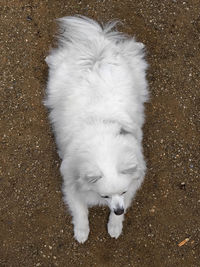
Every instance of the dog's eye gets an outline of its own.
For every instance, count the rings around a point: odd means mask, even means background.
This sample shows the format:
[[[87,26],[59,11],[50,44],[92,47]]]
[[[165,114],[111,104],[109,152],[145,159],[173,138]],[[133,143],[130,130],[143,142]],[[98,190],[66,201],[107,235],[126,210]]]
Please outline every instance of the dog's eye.
[[[109,196],[100,196],[103,198],[109,198]]]
[[[89,183],[94,183],[98,181],[98,180],[102,178],[102,176],[86,176],[87,179]]]
[[[128,169],[122,170],[121,173],[124,174],[133,174],[136,170],[137,167],[135,166],[133,167],[132,167]]]
[[[121,195],[125,194],[127,191],[124,191]]]

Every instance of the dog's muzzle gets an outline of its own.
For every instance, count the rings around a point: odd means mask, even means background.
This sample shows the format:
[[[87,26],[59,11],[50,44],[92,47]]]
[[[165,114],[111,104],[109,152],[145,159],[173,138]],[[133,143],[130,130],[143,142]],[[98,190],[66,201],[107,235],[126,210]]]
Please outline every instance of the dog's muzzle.
[[[116,208],[118,209],[114,209],[114,213],[117,215],[122,215],[124,213],[124,209],[122,208]]]

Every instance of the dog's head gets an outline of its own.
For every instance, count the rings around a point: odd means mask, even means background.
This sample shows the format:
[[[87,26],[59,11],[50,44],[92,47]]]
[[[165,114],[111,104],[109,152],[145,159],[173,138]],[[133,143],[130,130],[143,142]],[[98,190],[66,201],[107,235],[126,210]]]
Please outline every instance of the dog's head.
[[[138,142],[136,140],[131,134],[122,134],[120,133],[115,135],[106,133],[107,134],[99,134],[92,138],[88,144],[84,144],[84,151],[83,149],[81,159],[79,162],[79,183],[83,190],[89,190],[94,191],[105,201],[112,211],[113,211],[118,215],[123,214],[126,207],[125,206],[124,200],[130,188],[131,188],[134,182],[137,187],[137,182],[141,175],[141,168],[144,172],[145,165],[141,167],[144,163]]]

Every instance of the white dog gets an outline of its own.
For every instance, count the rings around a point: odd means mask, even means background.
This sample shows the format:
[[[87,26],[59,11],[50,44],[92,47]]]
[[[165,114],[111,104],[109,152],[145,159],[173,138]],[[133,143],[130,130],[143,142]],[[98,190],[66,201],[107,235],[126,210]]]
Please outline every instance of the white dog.
[[[50,119],[54,130],[59,153],[62,160],[60,171],[63,177],[63,187],[64,201],[69,207],[73,217],[74,235],[77,241],[82,243],[87,240],[89,232],[88,207],[95,205],[108,205],[111,211],[108,223],[108,232],[111,237],[118,238],[122,231],[122,226],[124,215],[143,179],[145,174],[145,163],[142,152],[142,127],[144,120],[144,109],[143,104],[148,98],[147,82],[145,76],[146,64],[143,51],[144,45],[112,29],[117,22],[110,22],[103,26],[92,20],[84,17],[77,17],[66,17],[59,19],[60,27],[60,32],[58,48],[52,51],[46,60],[49,66],[49,75],[45,105],[50,109]]]

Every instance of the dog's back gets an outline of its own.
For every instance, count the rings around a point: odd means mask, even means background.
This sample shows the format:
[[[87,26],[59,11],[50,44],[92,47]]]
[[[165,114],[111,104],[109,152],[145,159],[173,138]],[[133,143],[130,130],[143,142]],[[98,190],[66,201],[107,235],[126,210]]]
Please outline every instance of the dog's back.
[[[51,109],[50,118],[53,122],[59,136],[58,141],[62,140],[64,135],[66,140],[81,130],[88,121],[97,120],[118,120],[120,124],[132,125],[133,129],[142,127],[143,121],[143,103],[147,98],[147,86],[145,76],[145,72],[147,65],[144,59],[143,44],[136,42],[134,38],[129,38],[125,35],[113,30],[117,22],[113,21],[101,26],[96,22],[90,19],[83,17],[65,17],[59,20],[60,30],[58,48],[53,50],[46,60],[49,66],[50,70],[47,93],[46,105]]]

